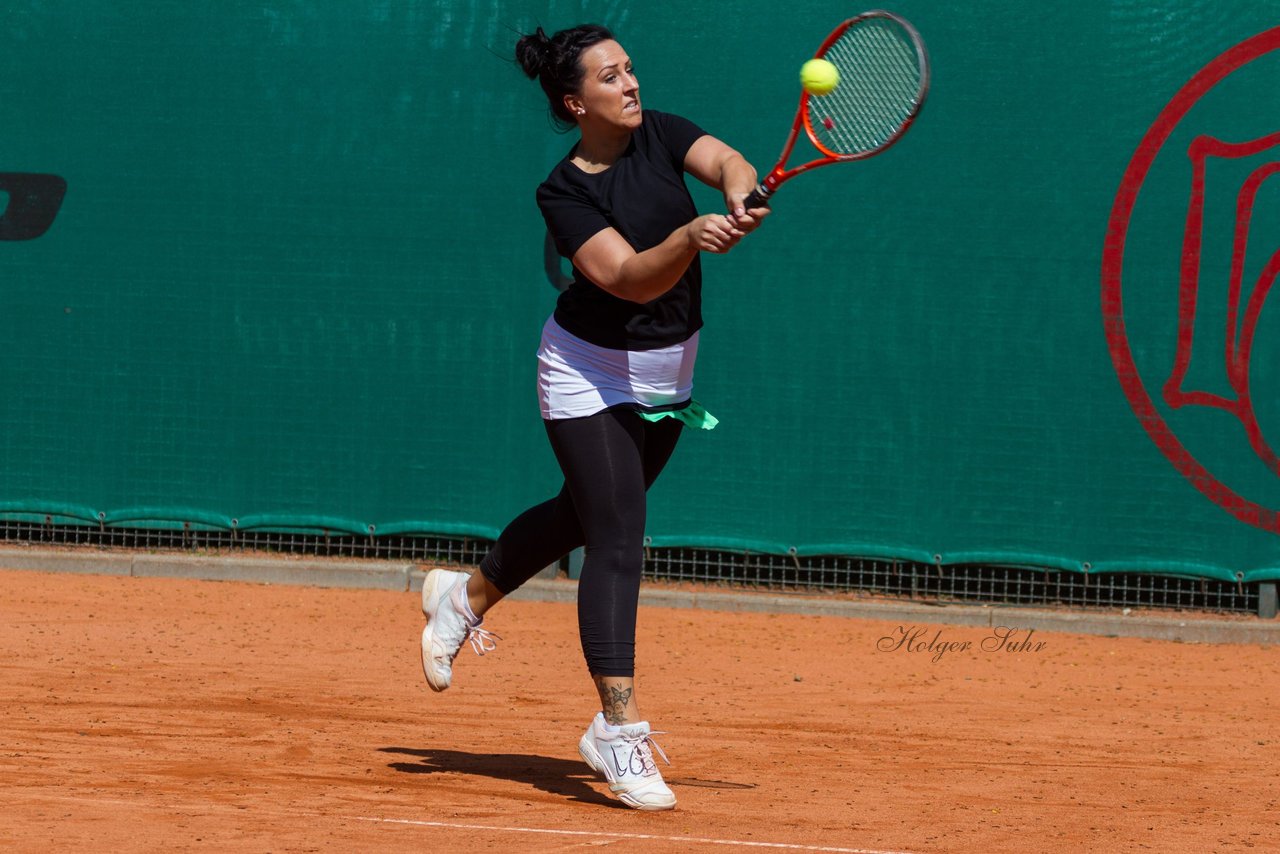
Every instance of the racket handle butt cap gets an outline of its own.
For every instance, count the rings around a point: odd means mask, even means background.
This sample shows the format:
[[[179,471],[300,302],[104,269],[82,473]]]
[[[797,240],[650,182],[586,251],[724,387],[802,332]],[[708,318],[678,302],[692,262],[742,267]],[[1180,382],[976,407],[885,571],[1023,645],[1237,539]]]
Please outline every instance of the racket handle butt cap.
[[[754,208],[769,207],[769,199],[773,192],[763,184],[760,184],[746,197],[743,203],[744,207],[749,210]]]

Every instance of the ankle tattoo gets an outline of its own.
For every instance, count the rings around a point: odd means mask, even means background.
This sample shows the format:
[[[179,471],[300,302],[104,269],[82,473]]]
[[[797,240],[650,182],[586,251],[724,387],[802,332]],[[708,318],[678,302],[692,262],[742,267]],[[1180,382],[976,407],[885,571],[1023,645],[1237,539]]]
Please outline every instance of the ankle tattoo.
[[[606,722],[613,725],[620,725],[626,723],[626,710],[633,694],[634,688],[622,688],[604,684],[603,680],[598,680],[597,685]]]

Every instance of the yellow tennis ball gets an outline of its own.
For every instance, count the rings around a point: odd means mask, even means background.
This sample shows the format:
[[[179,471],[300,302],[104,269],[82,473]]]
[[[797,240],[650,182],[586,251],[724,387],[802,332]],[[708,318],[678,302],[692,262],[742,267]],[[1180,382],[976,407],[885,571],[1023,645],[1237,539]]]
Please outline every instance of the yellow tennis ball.
[[[839,83],[840,75],[835,65],[829,61],[817,57],[808,61],[802,66],[800,74],[802,85],[805,91],[812,95],[826,95],[835,89]]]

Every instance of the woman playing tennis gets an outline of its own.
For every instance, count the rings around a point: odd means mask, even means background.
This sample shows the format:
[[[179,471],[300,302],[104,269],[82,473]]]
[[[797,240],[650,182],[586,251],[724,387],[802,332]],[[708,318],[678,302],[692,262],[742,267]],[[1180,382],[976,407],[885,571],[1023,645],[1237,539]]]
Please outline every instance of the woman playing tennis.
[[[642,108],[637,79],[627,52],[604,27],[586,24],[548,36],[541,29],[518,40],[515,57],[528,76],[540,82],[556,122],[579,131],[581,137],[537,189],[536,200],[559,252],[573,263],[573,280],[544,326],[538,357],[538,391],[546,431],[565,480],[557,496],[524,512],[507,526],[474,575],[434,569],[424,581],[423,667],[430,686],[440,692],[451,684],[453,659],[468,638],[478,653],[492,648],[492,636],[479,626],[486,611],[550,563],[586,545],[577,601],[581,644],[602,707],[578,743],[581,755],[627,806],[649,810],[671,809],[677,801],[654,763],[650,727],[640,714],[634,676],[637,605],[642,569],[647,489],[661,472],[685,427],[710,429],[716,421],[690,397],[701,319],[701,252],[727,253],[768,214],[767,208],[745,210],[742,202],[756,185],[756,171],[738,152],[682,117]],[[723,193],[728,213],[699,215],[684,181],[685,172]]]

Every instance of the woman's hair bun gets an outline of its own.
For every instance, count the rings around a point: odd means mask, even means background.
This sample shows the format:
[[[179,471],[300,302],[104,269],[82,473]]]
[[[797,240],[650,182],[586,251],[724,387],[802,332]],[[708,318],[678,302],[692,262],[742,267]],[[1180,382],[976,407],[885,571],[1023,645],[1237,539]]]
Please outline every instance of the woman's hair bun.
[[[552,42],[542,28],[538,27],[534,33],[522,36],[517,42],[515,51],[517,60],[528,77],[536,80],[548,64],[552,50]]]

